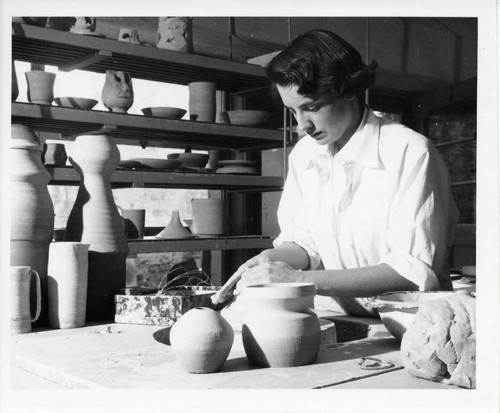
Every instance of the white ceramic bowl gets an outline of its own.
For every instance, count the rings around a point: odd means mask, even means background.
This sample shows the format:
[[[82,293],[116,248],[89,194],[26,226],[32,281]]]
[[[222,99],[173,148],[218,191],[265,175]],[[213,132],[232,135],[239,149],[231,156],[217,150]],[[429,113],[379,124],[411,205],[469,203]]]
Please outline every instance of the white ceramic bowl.
[[[451,296],[457,292],[450,291],[430,291],[426,292],[404,291],[397,291],[382,294],[369,299],[367,305],[372,308],[377,310],[383,323],[389,332],[400,341],[404,334],[413,321],[415,315],[418,310],[421,303]]]
[[[226,112],[229,119],[230,124],[234,125],[245,126],[255,126],[260,125],[266,122],[270,117],[271,113],[266,111],[252,110],[234,110]]]
[[[99,102],[96,100],[87,98],[69,97],[59,97],[54,99],[54,101],[58,106],[75,108],[82,109],[91,109]]]
[[[141,109],[144,115],[149,116],[167,118],[175,119],[179,119],[183,117],[187,112],[185,109],[173,107],[150,107]]]

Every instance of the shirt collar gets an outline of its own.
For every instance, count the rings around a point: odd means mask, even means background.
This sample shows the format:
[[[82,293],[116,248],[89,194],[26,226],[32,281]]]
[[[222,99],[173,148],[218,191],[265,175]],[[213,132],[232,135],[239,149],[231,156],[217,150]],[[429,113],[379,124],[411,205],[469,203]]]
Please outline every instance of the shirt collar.
[[[343,164],[354,163],[370,168],[377,168],[379,165],[379,158],[378,149],[380,126],[380,121],[366,105],[363,116],[358,127],[349,140],[340,151],[330,152],[329,146],[324,146],[316,145],[316,155],[322,158],[329,158],[333,157]]]
[[[378,148],[379,140],[380,124],[379,120],[368,107],[365,107],[363,117],[356,131],[342,149],[333,156],[343,164],[350,163],[355,163],[365,167],[375,168],[379,167],[379,152]]]

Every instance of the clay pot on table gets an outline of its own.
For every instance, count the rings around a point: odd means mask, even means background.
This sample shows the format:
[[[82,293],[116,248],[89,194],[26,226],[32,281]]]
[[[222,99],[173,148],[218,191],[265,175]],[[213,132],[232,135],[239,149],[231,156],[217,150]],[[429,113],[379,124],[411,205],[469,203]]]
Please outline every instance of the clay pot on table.
[[[114,200],[110,182],[110,178],[120,161],[120,153],[113,139],[105,135],[82,135],[77,137],[71,149],[69,161],[81,177],[81,182],[75,202],[68,218],[64,240],[90,244],[89,253],[88,287],[87,300],[87,320],[108,320],[114,318],[114,296],[121,289],[125,287],[126,277],[126,260],[129,250],[124,231],[123,221]]]
[[[38,138],[31,129],[23,125],[15,124],[11,126],[11,144],[9,156],[10,168],[10,264],[14,266],[28,266],[37,271],[40,277],[42,296],[42,313],[38,322],[42,324],[46,321],[47,285],[47,269],[49,244],[53,238],[54,224],[54,207],[47,186],[51,179],[51,175],[47,171],[41,161],[42,148]],[[32,292],[31,301],[31,308],[35,307],[37,298]]]
[[[132,105],[134,101],[134,94],[131,77],[128,72],[108,70],[107,69],[105,83],[103,87],[101,96],[104,106],[113,112],[120,113],[127,113],[128,110]]]
[[[260,366],[279,367],[287,367],[305,365],[315,361],[319,352],[321,333],[320,322],[315,313],[311,310],[315,293],[315,285],[308,283],[273,283],[246,287],[243,291],[243,295],[249,304],[250,310],[243,320],[242,335],[245,352],[250,363]]]
[[[228,322],[215,310],[203,307],[198,307],[190,310],[180,317],[172,327],[170,333],[170,342],[176,357],[184,369],[191,373],[212,373],[220,370],[224,364],[230,352],[234,339],[234,331]]]
[[[54,99],[54,94],[53,90],[56,77],[55,73],[48,72],[41,70],[34,70],[25,72],[28,87],[27,92],[28,100],[30,103],[50,105]]]

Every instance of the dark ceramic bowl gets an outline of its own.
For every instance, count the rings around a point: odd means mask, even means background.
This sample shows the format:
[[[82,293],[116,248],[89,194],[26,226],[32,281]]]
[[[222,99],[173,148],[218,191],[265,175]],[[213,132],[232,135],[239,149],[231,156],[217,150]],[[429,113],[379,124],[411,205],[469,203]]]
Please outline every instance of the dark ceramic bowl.
[[[204,168],[207,164],[209,158],[209,154],[195,153],[175,153],[173,154],[168,154],[167,157],[169,159],[181,161],[182,163],[181,167],[186,168]]]

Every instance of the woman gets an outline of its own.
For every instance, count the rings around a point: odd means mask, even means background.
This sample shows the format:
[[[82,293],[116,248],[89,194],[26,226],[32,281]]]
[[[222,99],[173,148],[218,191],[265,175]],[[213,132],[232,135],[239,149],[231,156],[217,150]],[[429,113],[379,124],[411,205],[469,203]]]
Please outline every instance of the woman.
[[[276,86],[284,104],[295,116],[301,138],[290,154],[288,174],[278,209],[278,216],[281,232],[272,249],[265,250],[242,265],[213,300],[223,300],[236,284],[236,296],[247,285],[274,282],[313,282],[316,286],[318,295],[333,297],[349,312],[363,314],[365,300],[352,297],[365,297],[396,290],[450,290],[451,283],[445,264],[458,214],[450,189],[448,173],[437,151],[425,137],[399,124],[375,116],[363,103],[364,91],[374,83],[376,62],[365,66],[358,51],[334,33],[322,30],[313,30],[297,38],[268,64],[267,73],[272,83]]]

